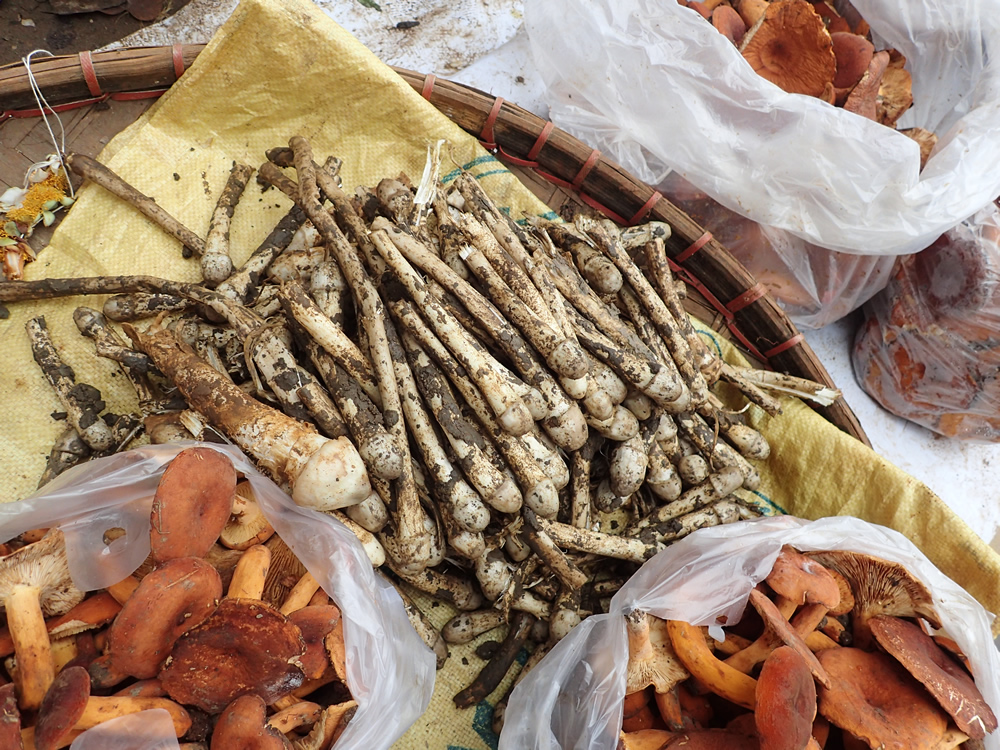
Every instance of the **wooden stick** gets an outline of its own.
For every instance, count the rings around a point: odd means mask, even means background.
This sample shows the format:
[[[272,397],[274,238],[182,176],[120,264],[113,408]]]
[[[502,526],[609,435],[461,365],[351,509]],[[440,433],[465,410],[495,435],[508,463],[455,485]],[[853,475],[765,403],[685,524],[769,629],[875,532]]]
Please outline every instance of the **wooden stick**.
[[[100,413],[106,407],[99,390],[87,384],[77,383],[72,368],[62,361],[49,334],[44,317],[39,316],[26,322],[26,330],[31,343],[32,355],[45,377],[53,388],[58,399],[66,411],[68,424],[78,432],[82,440],[94,451],[108,450],[115,444],[111,429],[100,417]]]
[[[201,257],[204,253],[205,242],[156,203],[154,199],[144,195],[107,167],[91,157],[82,154],[70,153],[65,160],[66,164],[73,172],[95,183],[128,203],[179,241],[185,248],[185,257],[190,257],[191,252]]]
[[[523,612],[516,612],[511,621],[508,633],[497,652],[470,685],[456,695],[453,700],[457,707],[464,708],[477,704],[488,696],[501,682],[521,649],[527,641],[532,626],[535,620],[533,616]]]

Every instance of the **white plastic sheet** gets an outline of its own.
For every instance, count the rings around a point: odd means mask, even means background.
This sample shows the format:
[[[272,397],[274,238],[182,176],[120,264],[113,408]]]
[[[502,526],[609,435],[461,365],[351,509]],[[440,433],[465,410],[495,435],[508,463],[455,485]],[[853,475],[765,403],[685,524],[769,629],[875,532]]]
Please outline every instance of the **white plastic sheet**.
[[[270,480],[259,473],[237,448],[215,444],[184,443],[148,446],[85,463],[67,470],[34,495],[17,503],[0,504],[0,539],[7,540],[29,529],[59,527],[65,534],[71,574],[77,586],[85,590],[101,589],[131,574],[149,553],[149,516],[154,492],[164,467],[184,448],[200,445],[225,453],[251,484],[260,505],[276,531],[342,610],[346,648],[347,684],[359,707],[337,744],[337,748],[387,748],[424,712],[433,691],[436,660],[409,623],[401,600],[393,587],[376,576],[360,543],[348,529],[328,515],[298,506]],[[103,533],[110,528],[124,528],[127,534],[106,545]],[[143,750],[160,749],[162,737],[141,746]]]
[[[636,608],[662,618],[683,620],[698,625],[715,625],[721,615],[731,624],[739,621],[752,588],[767,576],[783,544],[805,551],[839,549],[867,553],[902,564],[929,588],[946,634],[953,638],[970,660],[977,684],[992,709],[1000,708],[1000,654],[994,646],[990,628],[993,617],[966,592],[937,569],[909,540],[893,530],[850,517],[833,517],[811,522],[789,516],[777,516],[699,530],[664,550],[642,566],[612,600],[608,614],[588,617],[552,649],[512,692],[499,745],[501,750],[608,750],[617,746],[626,681],[627,637],[623,615]],[[1000,749],[1000,739],[995,735],[986,738],[985,748]]]
[[[546,87],[552,121],[612,156],[635,175],[656,186],[673,170],[728,209],[766,228],[768,241],[787,266],[784,272],[806,291],[816,287],[812,306],[795,320],[821,326],[842,314],[831,297],[848,289],[851,273],[829,288],[799,267],[815,249],[874,256],[895,256],[919,251],[941,234],[1000,195],[1000,172],[994,169],[1000,151],[1000,2],[996,0],[919,0],[915,2],[858,0],[853,4],[883,45],[902,51],[913,79],[914,107],[900,120],[899,127],[919,126],[936,133],[940,140],[924,170],[920,172],[918,144],[901,133],[810,97],[788,94],[756,74],[735,47],[698,13],[671,0],[525,0],[525,18],[533,55]],[[868,262],[849,308],[854,308],[880,289]]]

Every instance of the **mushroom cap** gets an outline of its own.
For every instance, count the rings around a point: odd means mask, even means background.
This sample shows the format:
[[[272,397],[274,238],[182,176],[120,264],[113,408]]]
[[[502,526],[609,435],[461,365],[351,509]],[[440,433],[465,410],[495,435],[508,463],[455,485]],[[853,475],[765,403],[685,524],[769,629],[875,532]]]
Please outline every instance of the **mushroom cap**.
[[[889,127],[895,127],[897,120],[913,105],[912,80],[910,73],[905,68],[906,58],[901,53],[894,49],[886,50],[889,56],[889,61],[881,80],[876,107],[877,113],[876,117],[877,121]]]
[[[758,678],[754,719],[761,750],[800,750],[808,744],[817,710],[817,692],[809,667],[798,652],[787,646],[782,646],[771,653],[764,662]]]
[[[140,679],[155,677],[177,639],[189,629],[198,625],[211,614],[222,594],[222,582],[218,572],[210,564],[199,558],[179,558],[165,563],[144,577],[137,588],[125,603],[109,630],[109,651],[115,669]]]
[[[217,714],[240,695],[259,694],[267,704],[299,687],[305,679],[300,663],[305,645],[298,627],[274,608],[260,601],[244,599],[224,599],[208,618],[177,640],[170,658],[159,675],[164,688],[172,698],[182,704],[195,706],[211,714]]]
[[[327,750],[333,746],[357,710],[357,703],[353,699],[343,703],[332,705],[326,708],[307,736],[298,740],[296,746],[296,750]]]
[[[899,617],[922,617],[939,630],[941,624],[930,593],[924,585],[907,571],[903,565],[865,554],[840,550],[808,553],[812,558],[843,575],[850,584],[855,600],[852,618],[856,645],[864,646],[871,642],[866,620],[873,616],[883,614]]]
[[[87,670],[81,666],[71,666],[60,671],[44,696],[36,719],[34,740],[37,750],[50,750],[60,746],[60,741],[69,736],[74,726],[83,714],[91,693],[91,681]]]
[[[320,678],[332,665],[325,644],[326,636],[335,630],[341,618],[341,610],[335,605],[306,606],[289,614],[287,618],[299,628],[305,645],[305,650],[301,658],[302,667],[307,679]]]
[[[810,672],[820,684],[829,685],[830,678],[813,653],[789,622],[784,619],[774,603],[756,588],[750,591],[749,601],[761,616],[766,628],[777,636],[785,646],[790,648],[797,652],[806,664]]]
[[[836,581],[828,570],[814,560],[791,547],[786,545],[781,550],[772,568],[765,580],[774,592],[798,604],[821,604],[829,610],[835,608],[840,603],[840,591]]]
[[[836,72],[836,62],[831,37],[825,25],[810,3],[805,0],[776,0],[768,5],[763,14],[745,34],[740,46],[741,53],[759,75],[787,92],[815,96],[822,95],[828,84],[833,82]]]
[[[891,657],[881,652],[866,652],[851,646],[818,651],[817,657],[832,678],[832,688],[818,687],[818,711],[833,724],[867,742],[873,748],[881,747],[885,750],[929,750],[936,747],[948,728],[948,717],[924,688]]]
[[[626,693],[631,694],[642,690],[652,684],[657,693],[664,693],[670,690],[677,684],[691,675],[677,657],[670,640],[666,621],[635,609],[626,617],[629,639],[629,658],[627,669]]]
[[[662,730],[648,729],[629,733],[620,733],[619,749],[628,750],[666,750],[671,747],[680,750],[756,750],[760,747],[756,738],[743,734],[722,729],[696,729],[675,733]]]
[[[152,558],[158,563],[182,557],[203,557],[218,539],[230,516],[237,479],[235,468],[227,456],[211,448],[196,447],[186,449],[177,454],[161,475],[154,497],[151,513],[150,541]]]
[[[12,590],[17,586],[30,586],[38,589],[41,609],[45,616],[62,615],[81,602],[86,595],[72,583],[67,560],[64,535],[60,529],[51,529],[42,539],[27,545],[0,559],[0,601],[5,601]]]
[[[865,73],[854,87],[843,104],[843,109],[864,117],[873,121],[877,119],[877,106],[879,91],[889,60],[888,52],[883,50],[874,54]]]
[[[0,747],[7,748],[11,750],[23,750],[23,744],[21,732],[21,721],[15,691],[15,686],[13,682],[0,686]]]
[[[833,48],[837,62],[837,71],[833,83],[836,88],[849,88],[854,86],[861,78],[867,70],[875,51],[872,43],[864,37],[853,33],[840,31],[831,34]]]
[[[213,730],[210,745],[211,750],[228,750],[232,748],[243,750],[288,750],[292,746],[283,734],[270,727],[267,723],[267,706],[260,696],[253,694],[247,694],[234,699],[220,714]]]
[[[220,543],[226,547],[237,550],[244,550],[256,544],[266,542],[274,533],[274,529],[258,504],[249,481],[243,480],[236,485],[230,516],[219,536]]]
[[[920,682],[954,720],[959,729],[973,739],[981,739],[998,727],[997,718],[985,700],[971,676],[946,653],[918,626],[908,621],[888,616],[877,616],[868,621],[876,641]]]

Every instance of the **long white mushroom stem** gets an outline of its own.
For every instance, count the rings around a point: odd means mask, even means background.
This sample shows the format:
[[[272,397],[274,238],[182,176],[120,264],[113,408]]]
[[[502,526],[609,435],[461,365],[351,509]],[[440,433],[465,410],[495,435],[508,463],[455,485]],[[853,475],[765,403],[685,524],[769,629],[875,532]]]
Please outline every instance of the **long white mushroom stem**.
[[[406,294],[423,310],[426,319],[435,333],[464,368],[468,377],[479,387],[503,429],[514,435],[524,434],[529,428],[532,421],[530,413],[519,397],[499,375],[493,359],[481,344],[473,338],[439,302],[430,295],[423,281],[399,251],[384,230],[375,230],[371,236],[378,251],[400,283],[400,288],[394,296],[405,289]],[[386,294],[393,294],[393,290],[387,289]]]
[[[472,411],[484,431],[497,447],[515,476],[524,494],[524,503],[541,515],[547,517],[555,514],[558,508],[558,493],[552,481],[527,450],[524,445],[500,426],[489,409],[485,398],[471,381],[461,375],[459,363],[436,337],[426,324],[416,315],[403,315],[400,320],[401,324],[440,365]]]
[[[190,405],[250,455],[280,484],[290,487],[292,496],[298,504],[323,510],[335,509],[362,502],[372,491],[362,459],[351,442],[345,438],[327,439],[301,422],[255,400],[177,341],[169,332],[161,330],[141,333],[129,326],[124,329],[136,346],[150,357],[160,371],[175,384]]]

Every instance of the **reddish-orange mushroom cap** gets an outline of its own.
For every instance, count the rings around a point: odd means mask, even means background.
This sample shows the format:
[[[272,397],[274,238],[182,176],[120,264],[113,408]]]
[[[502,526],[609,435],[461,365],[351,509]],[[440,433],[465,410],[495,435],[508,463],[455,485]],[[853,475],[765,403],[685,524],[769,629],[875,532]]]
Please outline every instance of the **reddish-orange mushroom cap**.
[[[754,719],[761,750],[801,750],[808,743],[817,709],[817,692],[810,669],[800,654],[790,647],[782,646],[771,653],[765,661],[758,678]]]
[[[875,640],[922,684],[955,721],[957,726],[972,739],[980,739],[997,728],[997,719],[971,677],[925,633],[916,625],[908,621],[888,616],[875,616],[869,622]]]
[[[267,708],[263,699],[257,695],[250,694],[238,697],[227,706],[220,715],[213,731],[210,746],[211,750],[229,750],[238,748],[242,750],[286,750],[291,748],[291,744],[284,735],[267,725]]]
[[[227,705],[241,695],[258,694],[269,704],[300,686],[305,679],[300,660],[305,648],[302,636],[297,626],[271,606],[258,601],[242,599],[224,599],[210,617],[177,640],[170,659],[160,674],[163,687],[173,699],[185,705],[192,705],[212,714],[220,713]]]
[[[184,557],[203,557],[218,539],[230,516],[237,480],[235,468],[227,456],[210,448],[196,447],[181,451],[164,470],[155,492],[151,514],[150,542],[153,559],[158,562]]]
[[[817,657],[831,677],[832,687],[818,689],[818,711],[833,724],[876,747],[886,750],[935,750],[948,730],[949,718],[924,688],[891,657],[881,652],[868,652],[848,646],[819,651]]]
[[[110,628],[109,637],[111,660],[116,669],[139,679],[155,677],[178,637],[207,618],[215,608],[222,593],[222,582],[216,568],[199,558],[179,558],[165,563],[145,576],[131,597],[127,600]]]
[[[770,587],[776,593],[798,604],[822,604],[828,609],[833,609],[840,603],[840,590],[835,579],[825,567],[791,547],[784,546],[765,580]]]

